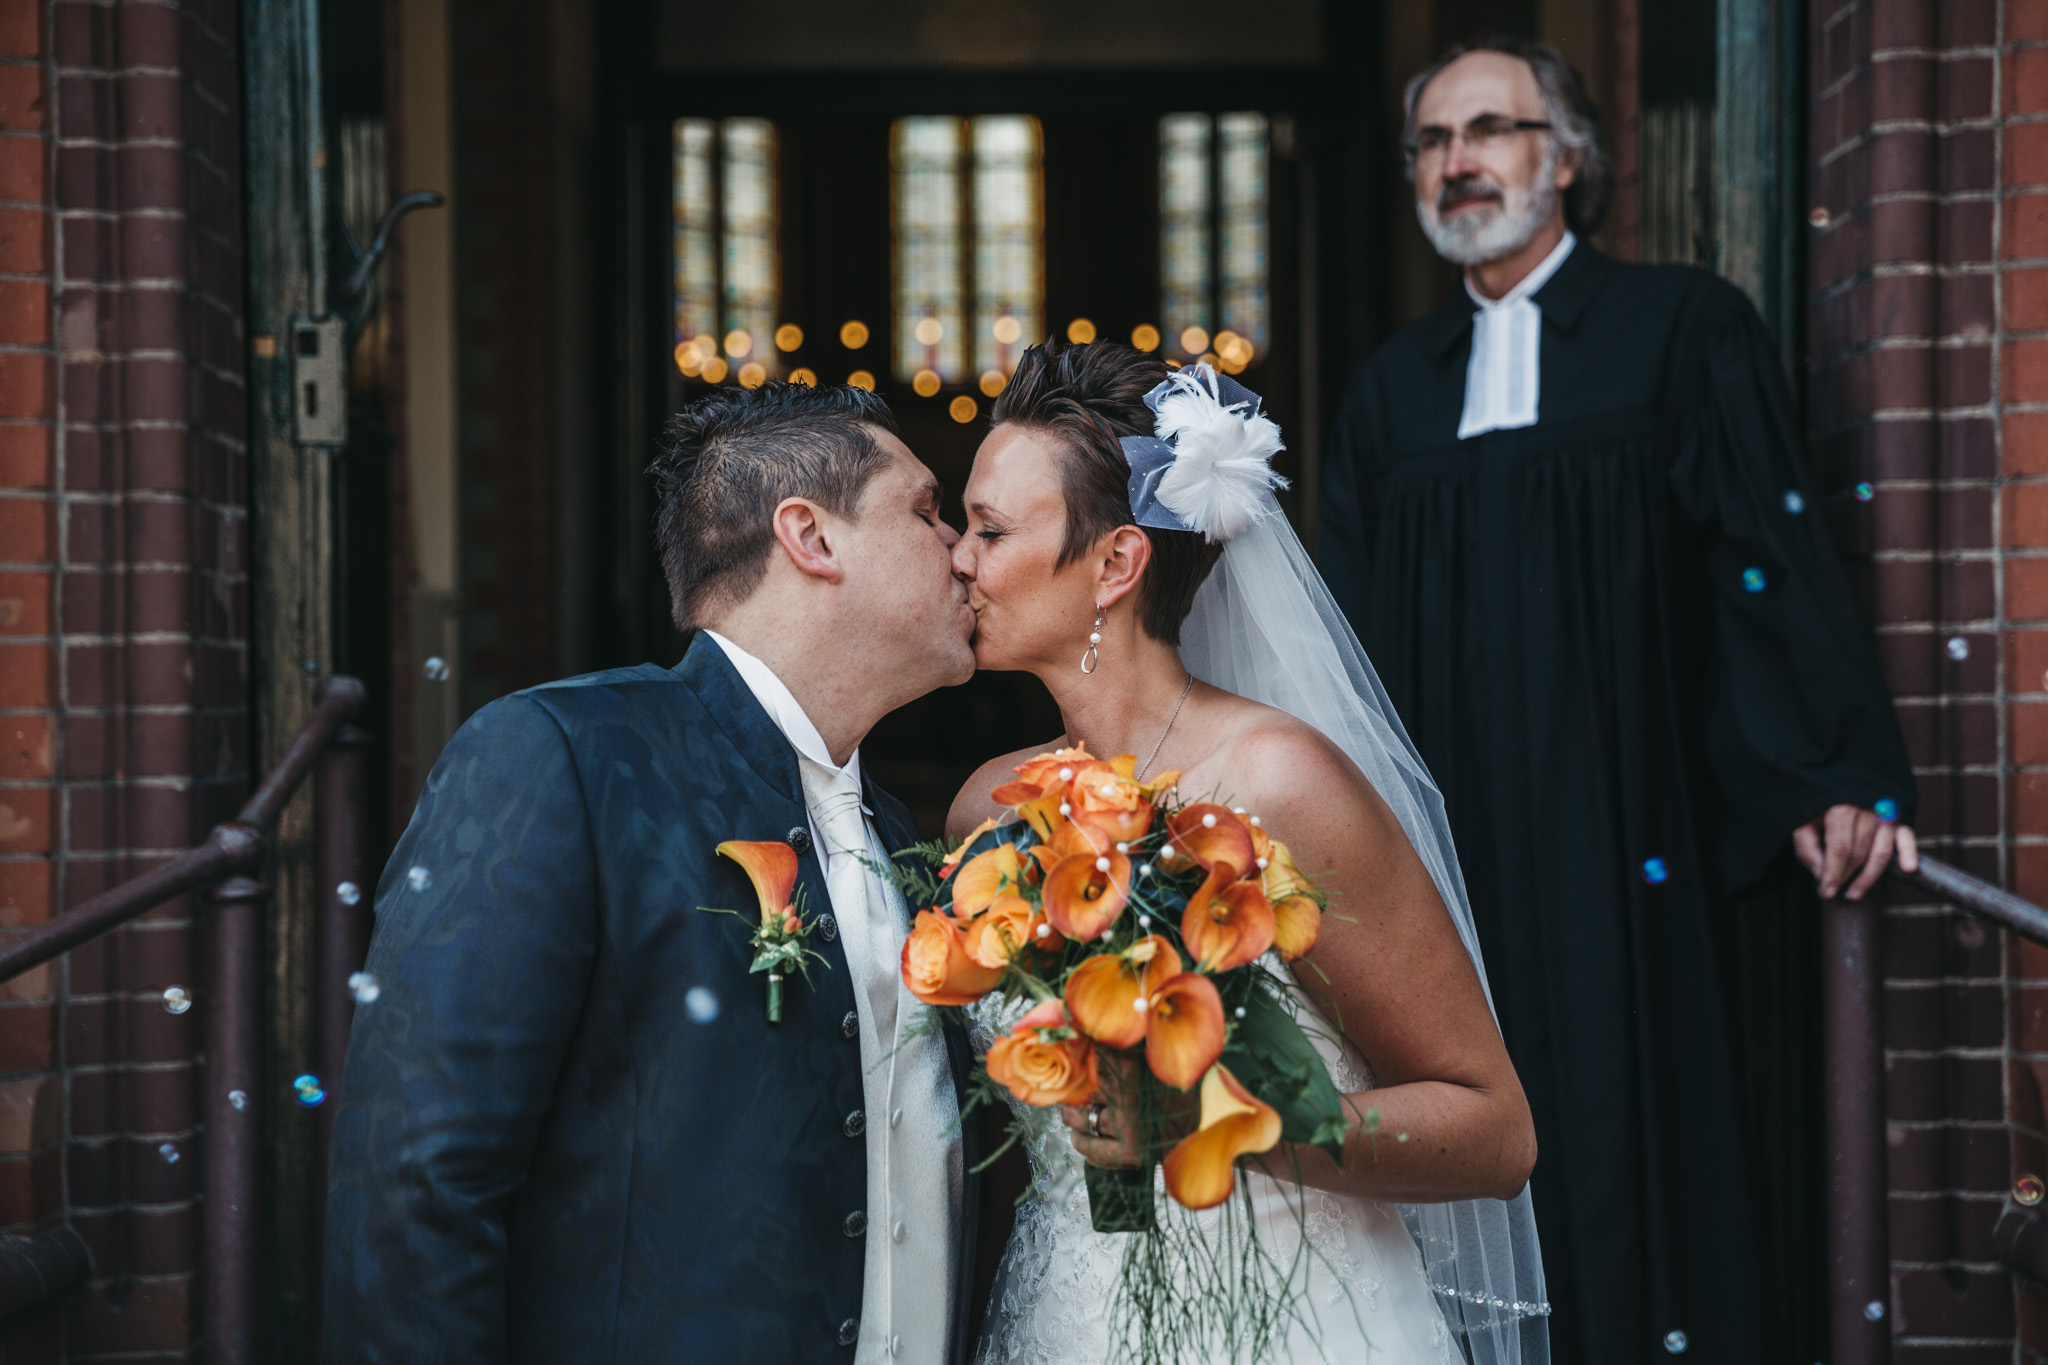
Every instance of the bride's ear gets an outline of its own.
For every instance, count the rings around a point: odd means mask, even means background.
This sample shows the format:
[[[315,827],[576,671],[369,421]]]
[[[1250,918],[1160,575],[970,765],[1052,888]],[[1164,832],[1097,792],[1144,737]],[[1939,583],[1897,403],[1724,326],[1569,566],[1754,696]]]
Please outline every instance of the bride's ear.
[[[1098,588],[1098,602],[1106,608],[1136,589],[1149,564],[1151,551],[1151,541],[1139,527],[1126,524],[1109,533],[1102,557]]]
[[[792,497],[779,504],[772,515],[772,527],[778,545],[794,566],[803,573],[835,583],[841,582],[844,575],[827,531],[822,510],[806,499]]]

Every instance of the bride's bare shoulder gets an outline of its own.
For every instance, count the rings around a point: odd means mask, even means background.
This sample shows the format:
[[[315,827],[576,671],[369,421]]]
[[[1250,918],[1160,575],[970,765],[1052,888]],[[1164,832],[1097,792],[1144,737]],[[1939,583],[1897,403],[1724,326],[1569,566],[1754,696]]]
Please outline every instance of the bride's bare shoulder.
[[[959,839],[985,819],[1004,815],[1006,808],[996,805],[990,798],[990,793],[1013,777],[1015,768],[1028,759],[1060,747],[1056,739],[992,758],[975,771],[958,792],[948,815],[946,833],[949,843]]]
[[[1302,800],[1328,802],[1341,793],[1356,792],[1361,796],[1371,789],[1353,762],[1318,730],[1288,713],[1232,694],[1221,727],[1224,738],[1203,768],[1228,776],[1215,785],[1215,795],[1229,803],[1276,814]],[[1194,798],[1183,782],[1182,797]]]

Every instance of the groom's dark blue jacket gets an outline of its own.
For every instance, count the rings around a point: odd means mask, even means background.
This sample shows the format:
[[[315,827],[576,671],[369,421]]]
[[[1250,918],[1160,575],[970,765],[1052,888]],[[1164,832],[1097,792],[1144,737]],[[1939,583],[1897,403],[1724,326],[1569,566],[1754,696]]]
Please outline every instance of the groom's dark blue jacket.
[[[325,1357],[326,1362],[851,1362],[849,1321],[861,1315],[866,1181],[861,1064],[850,975],[837,936],[810,936],[828,964],[787,983],[782,1022],[765,1023],[765,981],[748,971],[757,900],[738,865],[713,853],[718,841],[788,839],[799,846],[806,909],[829,909],[792,749],[713,641],[700,637],[674,671],[646,665],[554,683],[491,703],[460,729],[439,760],[380,884],[369,966],[380,992],[356,1011],[334,1133],[327,1220]],[[952,1230],[957,1285],[952,1357],[964,1360],[976,1199],[970,1174],[961,1227]],[[866,793],[882,841],[897,849],[918,838],[906,809],[870,782]],[[948,1034],[957,1086],[964,1079],[965,1039]]]

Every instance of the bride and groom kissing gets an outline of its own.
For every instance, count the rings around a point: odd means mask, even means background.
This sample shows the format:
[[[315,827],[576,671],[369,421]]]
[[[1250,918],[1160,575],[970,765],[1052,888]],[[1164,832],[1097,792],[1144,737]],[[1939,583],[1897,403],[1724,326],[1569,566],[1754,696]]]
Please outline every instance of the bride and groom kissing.
[[[967,1107],[973,1058],[1004,1019],[934,1028],[898,973],[915,905],[879,869],[923,837],[905,809],[861,770],[861,739],[893,709],[984,668],[1035,673],[1060,707],[1063,737],[1027,735],[968,780],[947,821],[949,845],[998,810],[988,796],[1020,762],[1050,747],[1133,757],[1139,775],[1179,770],[1178,792],[1263,812],[1332,909],[1307,965],[1329,1027],[1325,1059],[1355,1118],[1341,1160],[1301,1143],[1242,1175],[1244,1202],[1258,1224],[1299,1226],[1287,1291],[1315,1310],[1286,1335],[1285,1359],[1518,1364],[1547,1360],[1541,1269],[1524,1186],[1536,1153],[1528,1106],[1495,1024],[1441,800],[1273,497],[1277,431],[1233,381],[1107,342],[1030,349],[997,403],[965,493],[966,530],[946,524],[938,481],[902,442],[882,401],[854,388],[719,389],[678,416],[656,466],[659,541],[678,625],[695,636],[683,660],[582,676],[503,698],[474,715],[441,755],[380,884],[370,962],[380,994],[357,1012],[336,1118],[327,1220],[325,1359],[340,1361],[1103,1361],[1118,1353],[1109,1303],[1126,1237],[1092,1230],[1080,1165],[1138,1165],[1116,1076],[1088,1103],[1023,1115],[1033,1181],[985,1298],[975,1291],[983,1148]],[[770,1023],[744,923],[704,909],[753,904],[745,875],[715,849],[732,839],[788,843],[817,961],[783,985],[779,1020]]]

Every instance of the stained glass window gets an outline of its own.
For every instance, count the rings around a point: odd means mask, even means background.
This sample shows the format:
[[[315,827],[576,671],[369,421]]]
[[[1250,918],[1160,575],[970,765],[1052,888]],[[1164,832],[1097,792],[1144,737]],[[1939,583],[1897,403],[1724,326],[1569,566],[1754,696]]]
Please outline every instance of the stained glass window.
[[[961,264],[963,120],[952,117],[910,117],[896,121],[892,141],[894,224],[894,341],[898,376],[909,381],[928,370],[944,381],[960,378],[963,367],[963,286]]]
[[[1043,225],[1040,128],[1037,119],[1027,116],[983,116],[972,120],[974,268],[974,371],[985,377],[984,388],[997,387],[995,376],[1008,377],[1023,349],[1043,336]]]
[[[1170,348],[1189,356],[1205,350],[1213,322],[1211,303],[1211,120],[1206,114],[1168,114],[1160,122],[1161,298],[1165,337]]]
[[[774,124],[761,119],[678,119],[673,128],[674,251],[676,360],[684,373],[718,381],[731,373],[753,384],[778,372],[777,352],[770,340],[779,307],[777,144]]]
[[[1227,372],[1241,371],[1266,349],[1270,332],[1268,248],[1269,119],[1258,112],[1218,114],[1183,113],[1164,116],[1160,125],[1161,293],[1165,338],[1170,351],[1186,359],[1211,354]]]
[[[1043,218],[1040,127],[1035,117],[1008,115],[971,118],[919,117],[898,120],[893,139],[895,226],[895,352],[897,373],[929,397],[941,383],[960,382],[980,373],[985,391],[996,392],[1023,350],[1043,334]]]

